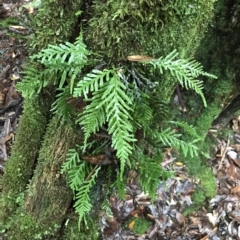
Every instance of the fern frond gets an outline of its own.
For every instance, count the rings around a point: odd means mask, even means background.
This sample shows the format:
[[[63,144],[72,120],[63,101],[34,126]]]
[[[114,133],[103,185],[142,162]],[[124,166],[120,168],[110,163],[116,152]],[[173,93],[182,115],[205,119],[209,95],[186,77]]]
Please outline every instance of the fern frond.
[[[165,179],[171,175],[170,172],[168,172],[164,171],[160,164],[162,159],[151,158],[147,158],[145,157],[143,163],[142,161],[140,165],[139,163],[139,181],[141,188],[144,193],[148,192],[149,196],[152,200],[156,199],[157,188],[160,182],[159,178],[165,178]]]
[[[59,44],[58,46],[54,45],[48,45],[48,48],[43,50],[36,54],[31,57],[32,60],[37,59],[37,61],[44,65],[47,70],[55,73],[55,74],[60,76],[59,88],[62,88],[68,76],[70,79],[70,91],[72,94],[74,82],[77,76],[81,71],[83,67],[87,64],[88,61],[87,56],[90,54],[82,40],[81,35],[74,44],[67,42],[64,44]],[[49,74],[48,77],[49,79]]]
[[[148,193],[150,198],[153,200],[156,198],[156,194],[157,188],[160,182],[160,178],[164,180],[172,176],[172,173],[163,169],[160,164],[162,161],[163,157],[161,153],[159,154],[154,154],[153,158],[146,156],[143,152],[141,148],[137,147],[136,151],[134,151],[133,155],[134,161],[139,172],[138,176],[138,181],[140,185],[143,192]]]
[[[147,100],[145,99],[141,99],[143,100],[135,101],[134,100],[133,114],[133,118],[135,122],[134,126],[135,130],[137,129],[149,127],[153,119],[153,110],[149,105]]]
[[[37,69],[33,68],[28,68],[27,70],[23,72],[24,76],[21,82],[17,83],[16,88],[17,90],[21,92],[22,96],[25,98],[30,98],[34,95],[38,93],[39,93],[42,88],[42,75]]]
[[[73,167],[69,170],[68,171],[68,183],[70,187],[73,191],[78,191],[81,186],[84,182],[84,181],[91,169],[91,167],[89,167],[88,163],[84,161],[82,161],[82,163],[80,165]]]
[[[53,103],[51,111],[52,111],[56,114],[57,114],[61,117],[63,121],[66,121],[70,119],[70,116],[73,116],[75,112],[74,108],[68,103],[68,101],[72,96],[70,93],[70,88],[69,86],[63,89],[60,89],[61,92],[58,94],[57,94],[55,102]]]
[[[74,44],[67,42],[64,44],[59,44],[58,46],[54,45],[48,45],[48,48],[41,51],[39,53],[32,56],[31,59],[36,59],[42,63],[43,65],[53,67],[57,67],[61,69],[67,66],[83,66],[85,65],[87,61],[87,57],[90,53],[87,49],[85,44],[83,42],[81,37],[80,36]]]
[[[132,102],[130,98],[125,94],[126,89],[125,85],[122,83],[120,78],[114,70],[105,70],[104,71],[94,70],[78,83],[77,87],[74,91],[74,96],[84,95],[85,99],[91,103],[85,108],[78,121],[82,126],[85,133],[85,144],[91,133],[95,133],[106,121],[108,124],[108,131],[112,136],[112,145],[117,152],[116,156],[120,159],[121,167],[121,175],[122,177],[126,161],[130,165],[129,156],[132,152],[132,142],[135,141],[133,134],[133,127],[131,122]],[[93,91],[93,97],[89,98],[86,94]]]
[[[87,141],[90,136],[92,133],[96,133],[105,123],[106,121],[106,117],[104,105],[98,106],[99,101],[93,101],[100,98],[101,100],[101,95],[98,95],[95,91],[92,102],[88,105],[87,105],[82,113],[80,113],[79,117],[76,122],[83,126],[82,127],[84,132],[84,144],[83,153],[86,149],[87,145]]]
[[[86,219],[86,215],[91,211],[92,207],[91,200],[89,194],[92,187],[94,186],[96,178],[101,167],[98,167],[94,172],[89,180],[85,181],[79,188],[77,193],[75,197],[76,197],[76,201],[74,205],[75,208],[77,213],[79,214],[79,228],[82,221],[85,223],[86,228],[88,228],[88,225]]]
[[[106,105],[106,118],[109,126],[108,127],[109,134],[113,135],[112,136],[112,145],[117,151],[117,156],[120,160],[120,173],[121,171],[120,178],[122,178],[126,161],[130,166],[129,157],[132,152],[132,147],[131,143],[135,141],[133,134],[133,127],[131,121],[132,102],[128,96],[124,92],[125,88],[118,75],[114,72],[113,76],[109,82],[109,86],[107,91],[105,91],[102,97],[103,101]]]
[[[61,174],[62,174],[73,168],[77,166],[77,164],[81,162],[81,160],[80,160],[78,152],[77,153],[76,149],[69,149],[67,154],[66,155],[66,162],[62,165]]]
[[[118,195],[118,196],[120,199],[124,199],[126,191],[126,183],[127,185],[126,181],[122,180],[121,172],[117,171],[117,175],[116,180],[113,184],[114,187],[116,187]]]
[[[168,128],[163,131],[154,134],[154,138],[156,142],[157,143],[161,143],[168,146],[172,147],[179,148],[181,149],[185,157],[189,154],[191,157],[198,156],[198,148],[195,144],[199,139],[193,141],[189,143],[186,142],[179,139],[179,136],[180,138],[181,134],[176,134],[173,129]]]
[[[158,68],[160,71],[162,75],[163,71],[164,68],[164,70],[168,70],[170,71],[172,76],[175,77],[180,84],[187,89],[193,89],[196,93],[200,95],[203,101],[205,107],[207,105],[206,102],[205,98],[202,91],[203,88],[202,81],[196,79],[194,79],[200,75],[207,76],[207,77],[216,78],[216,76],[207,73],[203,71],[202,66],[197,61],[189,59],[185,60],[186,59],[177,59],[179,60],[174,59],[178,56],[178,54],[175,49],[174,51],[169,54],[165,58],[161,57],[158,59],[144,62],[147,64],[150,64],[154,66],[154,68]]]
[[[89,73],[81,80],[79,82],[74,90],[73,96],[76,97],[84,95],[85,100],[86,99],[88,98],[87,94],[90,92],[93,92],[98,91],[99,88],[102,87],[104,82],[108,82],[113,72],[113,70],[109,70],[105,69],[102,71],[95,69],[94,69]]]
[[[191,125],[190,125],[185,122],[173,121],[167,121],[167,122],[175,125],[181,127],[184,131],[185,132],[190,136],[194,137],[196,139],[201,139],[201,138],[198,133],[197,133],[195,128]]]

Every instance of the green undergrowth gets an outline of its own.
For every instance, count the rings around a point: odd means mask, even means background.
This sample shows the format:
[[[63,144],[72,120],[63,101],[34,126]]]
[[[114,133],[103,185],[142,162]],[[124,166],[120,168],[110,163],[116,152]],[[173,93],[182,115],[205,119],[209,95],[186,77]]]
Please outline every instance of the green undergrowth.
[[[67,174],[69,186],[75,194],[74,207],[79,216],[79,227],[82,222],[88,227],[88,216],[93,207],[93,199],[90,199],[91,189],[95,186],[103,167],[106,163],[100,163],[95,166],[88,163],[83,155],[93,157],[100,154],[105,156],[104,161],[116,162],[114,166],[116,179],[112,182],[121,198],[124,196],[126,168],[138,170],[140,176],[139,181],[143,191],[147,191],[152,199],[156,199],[156,190],[160,178],[165,179],[171,175],[161,168],[162,155],[161,151],[166,146],[175,148],[182,153],[184,157],[194,158],[198,156],[199,149],[197,145],[202,138],[193,127],[185,122],[175,121],[168,121],[167,114],[169,107],[167,103],[158,99],[162,91],[160,83],[147,78],[143,72],[139,72],[136,68],[113,66],[109,68],[97,69],[93,67],[95,54],[89,51],[84,43],[82,33],[73,44],[69,42],[57,45],[51,45],[31,57],[32,61],[38,62],[44,65],[44,69],[40,73],[33,69],[28,69],[22,82],[17,85],[17,89],[21,91],[25,98],[31,98],[39,93],[47,86],[53,84],[57,86],[60,93],[53,105],[53,112],[61,117],[63,122],[75,122],[82,127],[84,134],[83,144],[79,145],[69,151],[62,169],[62,174]],[[202,82],[196,79],[201,75],[215,79],[215,76],[204,72],[202,66],[193,59],[180,59],[175,49],[166,56],[140,62],[136,65],[141,65],[149,72],[159,71],[159,75],[169,72],[178,84],[187,89],[191,89],[200,96],[202,103],[206,108],[207,103],[202,91]],[[69,104],[69,98],[83,106],[81,111],[74,114],[75,108]],[[191,137],[187,140],[182,138],[182,133],[175,132],[174,128],[180,128]],[[95,134],[110,136],[98,142],[93,138]],[[86,67],[91,70],[85,74]],[[52,79],[59,79],[59,81],[52,81]],[[202,168],[199,163],[197,167]]]
[[[19,19],[16,17],[11,16],[4,19],[1,19],[0,22],[0,28],[6,29],[7,28],[11,25],[19,25]]]
[[[201,75],[215,79],[214,75],[206,73],[198,62],[192,59],[193,53],[205,32],[206,24],[212,17],[213,1],[205,0],[173,3],[169,1],[161,4],[156,0],[141,1],[137,4],[125,0],[119,1],[108,0],[106,4],[99,0],[95,1],[91,6],[86,5],[87,16],[83,16],[87,23],[82,24],[82,32],[75,42],[62,42],[69,37],[69,30],[74,26],[73,15],[83,1],[75,1],[69,7],[63,0],[43,1],[36,18],[31,22],[34,29],[31,39],[30,50],[32,64],[36,62],[44,68],[29,67],[25,71],[25,76],[22,82],[17,85],[18,89],[28,101],[40,95],[50,87],[58,88],[59,93],[52,107],[53,114],[61,116],[63,123],[79,124],[84,132],[83,144],[69,150],[61,172],[67,176],[69,186],[75,195],[74,200],[74,207],[79,216],[78,226],[87,229],[91,226],[89,219],[92,209],[97,205],[94,198],[90,197],[105,169],[105,162],[93,165],[86,161],[86,156],[93,158],[100,155],[105,155],[103,161],[109,161],[115,178],[111,178],[103,190],[107,192],[117,192],[120,197],[124,197],[127,174],[127,170],[134,169],[140,173],[139,181],[143,190],[148,191],[153,200],[156,198],[156,188],[159,182],[159,178],[166,179],[170,173],[163,170],[160,166],[162,159],[162,150],[166,147],[171,147],[182,153],[184,157],[194,159],[199,155],[198,142],[202,140],[202,136],[191,126],[187,123],[174,121],[168,122],[169,100],[177,84],[198,94],[203,107],[208,105],[203,93],[203,82],[197,78]],[[23,232],[38,237],[38,232],[31,216],[20,216],[13,227],[24,226]],[[133,62],[127,60],[127,55],[146,55],[151,57],[143,61]],[[187,140],[183,138],[181,133],[186,132],[192,137]],[[182,132],[176,132],[176,128],[182,128]],[[208,190],[207,196],[211,195],[212,191]],[[76,229],[74,224],[70,231]],[[202,168],[201,163],[196,166]],[[96,150],[98,144],[102,145]],[[19,239],[27,236],[21,235]],[[22,218],[23,224],[19,225]],[[101,141],[96,140],[100,137]]]
[[[69,217],[66,221],[64,225],[64,230],[63,239],[66,240],[97,240],[101,239],[99,231],[99,227],[98,223],[93,221],[89,221],[89,228],[87,229],[84,228],[84,226],[81,226],[81,233],[79,233],[79,229],[78,216],[75,214],[71,214],[73,215],[69,215]]]
[[[29,215],[25,215],[17,213],[14,217],[17,221],[14,220],[8,232],[8,239],[10,240],[23,239],[31,239],[35,240],[40,239],[38,240],[45,239],[56,239],[57,236],[56,233],[59,229],[61,227],[57,225],[50,222],[48,223],[43,224],[39,224],[37,220],[33,217]],[[13,230],[18,228],[18,231]]]

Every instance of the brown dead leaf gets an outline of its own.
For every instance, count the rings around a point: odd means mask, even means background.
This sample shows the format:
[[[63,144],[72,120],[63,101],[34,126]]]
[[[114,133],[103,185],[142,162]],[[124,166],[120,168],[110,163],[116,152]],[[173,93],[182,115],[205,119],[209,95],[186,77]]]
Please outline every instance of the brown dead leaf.
[[[237,186],[231,189],[231,193],[234,194],[238,193],[240,190],[240,185]]]
[[[154,220],[155,219],[153,215],[151,214],[147,214],[147,218],[148,217],[152,220]]]
[[[181,213],[177,212],[176,214],[176,218],[179,223],[182,224],[185,222],[185,218]]]
[[[141,55],[130,55],[132,56],[127,56],[127,60],[131,61],[135,61],[140,62],[145,61],[154,60],[155,58],[149,56]]]
[[[236,144],[232,145],[233,148],[238,152],[240,152],[240,144]]]
[[[237,170],[235,165],[234,165],[233,161],[230,161],[230,165],[226,172],[227,173],[226,176],[227,176],[231,179],[236,180],[237,178],[237,173],[236,175]]]
[[[135,224],[135,221],[134,220],[130,222],[128,226],[129,229],[132,230]]]
[[[105,227],[103,233],[104,231],[104,234],[108,236],[112,235],[118,231],[119,230],[119,226],[120,226],[118,222],[117,222],[115,218],[111,218],[109,219],[105,219],[106,223],[107,223]]]
[[[234,119],[232,121],[232,129],[234,132],[238,132],[239,128],[239,122],[238,118]]]
[[[232,159],[236,165],[240,168],[240,158],[235,158],[237,159]]]

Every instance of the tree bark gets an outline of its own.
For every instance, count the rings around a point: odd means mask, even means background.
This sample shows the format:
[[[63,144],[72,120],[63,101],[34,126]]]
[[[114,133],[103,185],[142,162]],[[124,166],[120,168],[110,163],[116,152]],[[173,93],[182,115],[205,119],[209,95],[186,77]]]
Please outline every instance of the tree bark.
[[[22,208],[18,210],[14,218],[14,222],[8,233],[8,239],[37,239],[37,236],[41,236],[45,239],[57,239],[58,234],[63,224],[66,219],[67,213],[72,201],[73,195],[66,182],[64,175],[60,174],[61,167],[64,162],[69,148],[73,148],[77,142],[81,142],[82,133],[67,125],[62,126],[58,117],[54,117],[49,124],[42,147],[39,154],[38,163],[34,172],[34,175],[28,187],[27,194],[24,200]]]
[[[5,225],[18,206],[19,205],[16,200],[25,191],[27,184],[33,175],[33,169],[36,164],[36,161],[48,120],[51,104],[54,98],[55,90],[52,88],[30,99],[25,99],[24,106],[24,112],[19,125],[15,142],[12,150],[12,154],[6,165],[5,172],[3,179],[3,192],[1,193],[0,210],[0,223],[1,221],[0,229],[6,229]],[[66,2],[61,0],[52,0],[54,1],[43,0],[40,7],[37,15],[34,19],[35,27],[33,36],[31,36],[30,46],[30,54],[35,53],[44,48],[50,43],[55,44],[69,39],[77,19],[74,13],[78,11],[82,1],[80,0],[76,0],[66,5]],[[26,69],[32,67],[30,62]],[[39,69],[41,69],[39,64]]]
[[[213,122],[212,125],[215,126],[224,128],[230,125],[230,121],[231,121],[233,117],[235,112],[239,110],[240,110],[240,95],[237,95],[230,103],[219,115]]]

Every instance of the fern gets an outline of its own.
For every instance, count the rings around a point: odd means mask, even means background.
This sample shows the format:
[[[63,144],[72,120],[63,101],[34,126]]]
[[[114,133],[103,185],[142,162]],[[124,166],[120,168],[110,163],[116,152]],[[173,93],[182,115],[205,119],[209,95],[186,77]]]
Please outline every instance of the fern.
[[[203,71],[201,64],[194,60],[188,59],[181,59],[175,60],[175,59],[178,55],[178,54],[175,49],[174,51],[169,54],[165,58],[161,57],[159,59],[143,62],[146,64],[150,64],[159,69],[161,74],[163,74],[163,68],[164,70],[168,70],[170,71],[172,76],[175,77],[180,84],[187,89],[193,89],[196,93],[200,95],[206,108],[207,104],[204,96],[202,90],[203,88],[202,81],[194,79],[196,78],[200,75],[207,76],[207,77],[216,78],[216,76],[207,73]]]
[[[121,179],[123,173],[126,161],[130,166],[129,157],[132,152],[132,148],[131,144],[135,141],[133,134],[133,127],[131,121],[132,102],[129,97],[125,93],[126,87],[121,81],[117,73],[113,70],[106,70],[102,71],[94,70],[79,82],[74,92],[74,96],[79,96],[83,95],[90,104],[85,108],[78,121],[83,127],[85,133],[84,144],[86,145],[88,139],[91,133],[95,133],[106,121],[108,124],[108,131],[112,136],[112,145],[117,151],[117,156],[120,160],[121,164]],[[88,95],[89,91],[93,91],[93,97],[89,98]]]
[[[181,134],[176,134],[175,131],[170,128],[168,128],[160,132],[157,132],[153,133],[153,139],[154,139],[156,144],[158,143],[163,144],[167,146],[180,148],[182,150],[185,157],[189,154],[191,157],[198,156],[198,147],[194,144],[200,139],[197,139],[189,143],[186,142],[179,139],[181,136]]]
[[[89,194],[92,187],[95,183],[96,178],[98,175],[99,170],[100,172],[101,167],[98,167],[92,175],[90,179],[84,182],[78,190],[78,191],[75,197],[76,197],[76,201],[74,205],[75,208],[77,213],[79,214],[79,228],[82,221],[85,223],[86,228],[88,228],[87,220],[86,219],[86,215],[91,211],[92,207],[91,200]]]
[[[16,89],[21,92],[22,96],[25,98],[30,98],[41,91],[42,87],[42,79],[41,72],[39,75],[39,71],[37,69],[33,68],[30,68],[24,72],[23,73],[25,76],[21,82],[20,82],[16,85]]]
[[[98,168],[94,170],[93,174],[87,179],[86,180],[87,176],[94,169],[86,162],[81,160],[79,156],[79,153],[74,149],[69,149],[69,150],[66,156],[66,161],[62,167],[61,173],[65,173],[66,171],[68,178],[68,183],[71,189],[75,192],[76,192],[75,197],[76,202],[75,202],[74,206],[76,209],[76,211],[79,215],[79,227],[80,229],[80,224],[83,220],[87,228],[88,225],[87,222],[87,214],[91,211],[92,207],[91,201],[89,195],[91,189],[94,185],[96,177],[97,177],[98,173],[101,168],[99,166]]]
[[[172,176],[172,173],[163,169],[161,166],[162,156],[161,154],[157,155],[157,154],[152,158],[147,156],[143,153],[142,149],[138,148],[137,149],[133,156],[135,160],[136,164],[136,168],[139,172],[138,177],[139,175],[138,180],[143,192],[148,193],[150,198],[153,200],[156,199],[156,191],[158,186],[160,182],[160,178],[163,180],[167,179],[167,178]]]
[[[79,156],[78,152],[74,149],[69,149],[67,154],[66,155],[66,161],[63,165],[61,170],[61,174],[65,173],[66,172],[67,172],[74,167],[75,168],[81,161],[79,157]]]
[[[169,121],[167,122],[175,125],[181,127],[184,131],[186,133],[190,136],[195,137],[193,138],[198,139],[200,140],[201,138],[198,133],[197,133],[195,128],[191,125],[190,125],[185,122],[173,121]]]
[[[156,162],[156,159],[146,158],[145,156],[145,161],[140,164],[139,167],[140,183],[141,187],[144,192],[148,192],[149,196],[152,200],[156,199],[156,191],[158,186],[160,182],[159,178],[164,176],[165,179],[170,176],[170,173],[163,170],[163,168],[161,167],[159,159]]]
[[[91,92],[95,92],[105,83],[103,82],[107,82],[110,80],[110,76],[114,73],[113,70],[109,70],[105,69],[102,71],[95,69],[93,69],[92,72],[88,73],[83,79],[78,82],[77,86],[74,90],[73,96],[76,97],[83,95],[85,99],[88,99],[88,94]]]
[[[24,72],[25,76],[22,82],[17,84],[17,89],[22,92],[23,97],[31,97],[36,94],[37,94],[45,87],[50,84],[58,85],[59,89],[63,88],[63,87],[68,77],[70,80],[70,92],[72,93],[75,80],[82,69],[88,62],[87,56],[90,54],[82,40],[82,36],[79,36],[74,44],[67,42],[65,44],[61,44],[57,46],[53,45],[49,45],[47,49],[44,49],[37,54],[30,57],[33,62],[36,60],[40,63],[44,65],[44,70],[29,69]]]
[[[107,128],[108,133],[111,137],[110,144],[116,151],[116,156],[120,161],[120,169],[117,169],[117,178],[114,186],[118,189],[118,193],[123,197],[125,192],[123,177],[126,164],[131,167],[130,159],[135,161],[140,172],[140,182],[144,191],[148,191],[151,197],[155,196],[156,189],[159,183],[159,177],[167,176],[166,172],[160,166],[161,155],[159,153],[162,145],[174,147],[182,151],[184,155],[197,156],[198,149],[195,143],[200,139],[193,127],[181,122],[167,122],[180,127],[196,140],[189,143],[182,140],[181,135],[170,128],[163,130],[159,126],[167,115],[166,104],[159,100],[159,82],[153,82],[135,69],[127,69],[115,68],[102,70],[94,69],[83,76],[82,69],[91,63],[88,58],[91,53],[87,50],[81,35],[74,44],[68,42],[57,46],[51,45],[30,58],[37,63],[37,67],[25,71],[25,76],[22,82],[17,85],[17,89],[21,91],[24,97],[31,97],[50,84],[56,85],[60,91],[52,108],[53,112],[62,116],[65,121],[74,115],[74,109],[66,102],[72,98],[81,97],[87,104],[75,120],[82,128],[84,132],[84,139],[80,150],[85,153],[95,147],[95,143],[89,141],[90,137],[103,127]],[[89,163],[82,161],[77,150],[69,150],[65,163],[62,168],[62,173],[67,173],[69,186],[76,193],[74,206],[79,216],[79,226],[82,221],[87,225],[87,217],[93,206],[89,195],[91,189],[94,185],[101,167],[97,166],[93,169]],[[203,86],[202,81],[195,79],[201,75],[214,78],[216,77],[204,72],[201,65],[193,60],[176,59],[177,55],[175,50],[164,58],[143,62],[145,65],[159,69],[161,74],[167,69],[171,74],[183,87],[192,89],[201,96],[206,107],[206,101],[202,92]],[[143,130],[149,140],[138,155],[138,149],[134,149],[135,136],[137,130]],[[143,151],[149,146],[154,149],[150,154]],[[37,70],[41,63],[44,67],[42,71]],[[106,140],[103,145],[106,146]]]
[[[56,114],[57,114],[62,117],[62,120],[65,121],[69,120],[71,116],[74,116],[75,112],[74,108],[68,102],[69,100],[72,96],[70,92],[70,87],[67,87],[63,89],[58,90],[61,91],[56,97],[57,98],[55,102],[53,103],[51,111],[52,111]]]

